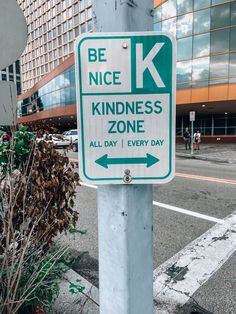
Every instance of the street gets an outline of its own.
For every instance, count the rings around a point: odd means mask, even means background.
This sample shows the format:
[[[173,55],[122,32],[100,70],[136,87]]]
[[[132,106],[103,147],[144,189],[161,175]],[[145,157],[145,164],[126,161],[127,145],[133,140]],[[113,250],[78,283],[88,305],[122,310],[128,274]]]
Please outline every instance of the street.
[[[163,274],[175,276],[174,283],[179,281],[180,286],[184,288],[185,297],[181,305],[196,302],[206,309],[216,314],[235,313],[236,305],[234,294],[236,286],[235,264],[236,260],[235,247],[235,227],[236,219],[234,215],[232,224],[232,234],[224,236],[223,226],[227,226],[226,231],[231,230],[227,223],[223,219],[236,211],[236,201],[235,192],[236,182],[235,177],[236,165],[216,163],[205,161],[176,158],[176,177],[168,184],[154,186],[153,195],[154,206],[153,211],[153,226],[154,282],[154,295],[157,313],[180,313],[180,309],[174,308],[174,298],[181,299],[177,296],[169,294],[167,302],[165,295],[168,295],[168,289],[175,289],[167,285],[159,286]],[[81,252],[87,251],[91,257],[97,260],[98,256],[97,221],[96,198],[96,188],[86,186],[78,187],[77,201],[76,205],[80,214],[78,226],[79,230],[87,230],[87,234],[73,236],[60,238],[61,243],[68,243],[74,249]],[[178,269],[169,268],[174,262],[174,266],[186,255],[194,251],[196,247],[203,247],[197,256],[189,258],[199,260],[197,266],[187,265],[191,275],[189,279],[185,271],[178,273]],[[214,246],[214,263],[208,260],[208,249]],[[70,158],[75,161],[77,157],[76,153],[69,153]],[[187,246],[195,239],[195,243],[191,247]],[[210,239],[212,241],[209,246],[205,245]],[[176,253],[178,255],[169,261]],[[193,283],[198,281],[198,287]],[[217,241],[212,239],[220,239],[222,242]],[[166,306],[165,302],[172,304]],[[233,241],[230,235],[234,236]],[[209,230],[209,234],[204,234]]]

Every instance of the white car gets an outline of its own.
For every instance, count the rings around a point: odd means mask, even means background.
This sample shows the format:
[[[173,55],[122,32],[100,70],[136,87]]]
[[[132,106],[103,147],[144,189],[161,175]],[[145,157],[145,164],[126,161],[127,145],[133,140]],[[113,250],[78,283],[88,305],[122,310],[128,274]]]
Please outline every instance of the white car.
[[[50,135],[45,135],[41,138],[37,138],[36,141],[38,142],[42,140],[46,141],[47,142],[52,144],[57,147],[65,147],[70,145],[71,144],[69,139],[63,135],[61,134],[48,134]]]
[[[77,129],[73,129],[68,131],[67,131],[63,133],[66,138],[70,140],[70,144],[72,144],[72,142],[74,142],[77,138],[78,140],[78,131]]]
[[[50,136],[49,137],[47,141],[50,143],[51,143],[57,147],[62,147],[69,146],[71,144],[69,139],[65,136],[61,134],[53,134]]]

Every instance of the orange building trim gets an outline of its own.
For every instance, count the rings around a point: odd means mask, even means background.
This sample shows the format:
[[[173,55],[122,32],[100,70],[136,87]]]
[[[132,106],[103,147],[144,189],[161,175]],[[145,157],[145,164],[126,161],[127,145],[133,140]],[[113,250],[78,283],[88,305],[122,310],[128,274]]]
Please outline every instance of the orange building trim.
[[[58,107],[53,109],[49,109],[44,111],[38,112],[34,114],[18,118],[18,122],[19,124],[23,123],[27,123],[31,122],[38,121],[45,119],[59,117],[76,116],[76,105],[67,105],[69,106]]]
[[[154,8],[155,8],[161,5],[162,4],[168,0],[154,0]]]
[[[236,98],[236,83],[232,84],[233,83],[229,84],[215,85],[213,86],[196,88],[192,88],[180,90],[177,90],[176,103],[177,105],[186,104],[192,104],[202,102],[211,102],[222,101],[235,100]]]

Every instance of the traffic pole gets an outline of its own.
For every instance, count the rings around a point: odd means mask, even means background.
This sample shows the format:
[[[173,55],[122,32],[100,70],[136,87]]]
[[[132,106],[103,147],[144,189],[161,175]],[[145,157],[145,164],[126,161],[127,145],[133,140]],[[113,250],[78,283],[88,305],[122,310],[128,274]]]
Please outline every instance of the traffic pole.
[[[193,144],[194,140],[193,135],[194,135],[193,131],[194,125],[193,119],[191,122],[191,155],[193,155],[194,151],[193,152],[193,148],[194,142]]]
[[[99,244],[99,282],[100,314],[153,314],[153,228],[152,185],[141,185],[125,184],[123,185],[106,185],[98,187],[98,222]],[[153,0],[108,0],[94,0],[94,17],[95,31],[102,32],[152,31],[153,27],[152,11],[153,5]]]

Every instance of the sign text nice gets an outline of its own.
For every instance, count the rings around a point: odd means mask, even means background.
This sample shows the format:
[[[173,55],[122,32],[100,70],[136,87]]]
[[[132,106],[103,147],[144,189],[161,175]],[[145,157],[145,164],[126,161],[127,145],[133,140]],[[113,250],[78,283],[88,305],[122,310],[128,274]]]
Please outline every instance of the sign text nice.
[[[91,112],[92,116],[111,116],[111,120],[108,121],[107,131],[109,134],[118,133],[145,133],[144,119],[112,120],[112,116],[127,115],[127,116],[148,115],[159,115],[162,111],[162,103],[158,100],[154,102],[150,101],[134,100],[136,101],[130,101],[96,102],[92,102],[91,107]],[[136,44],[136,84],[137,88],[143,88],[143,74],[148,69],[158,87],[166,87],[158,72],[153,62],[153,58],[155,57],[162,47],[164,43],[156,43],[147,56],[143,59],[143,44]],[[120,71],[107,71],[103,72],[99,71],[93,72],[89,71],[88,74],[88,81],[90,86],[107,85],[121,85],[120,77],[121,73]],[[107,63],[106,48],[88,48],[88,63]]]

